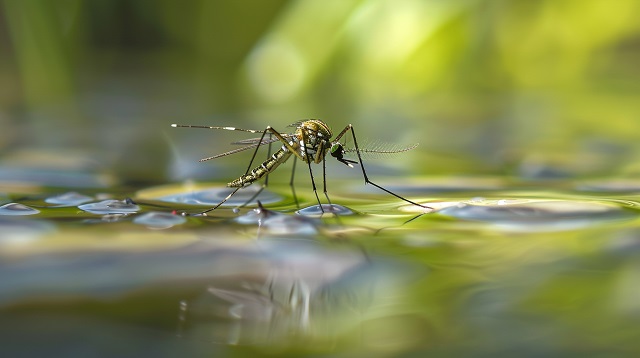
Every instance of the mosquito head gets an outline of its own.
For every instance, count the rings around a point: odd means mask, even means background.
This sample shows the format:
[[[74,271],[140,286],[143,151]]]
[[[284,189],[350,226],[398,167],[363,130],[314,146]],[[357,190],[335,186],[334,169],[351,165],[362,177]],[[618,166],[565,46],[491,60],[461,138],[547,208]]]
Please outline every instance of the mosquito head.
[[[330,151],[331,155],[335,158],[340,162],[348,166],[353,168],[352,164],[356,164],[359,162],[343,158],[346,152],[342,144],[338,142],[334,142],[331,146]]]

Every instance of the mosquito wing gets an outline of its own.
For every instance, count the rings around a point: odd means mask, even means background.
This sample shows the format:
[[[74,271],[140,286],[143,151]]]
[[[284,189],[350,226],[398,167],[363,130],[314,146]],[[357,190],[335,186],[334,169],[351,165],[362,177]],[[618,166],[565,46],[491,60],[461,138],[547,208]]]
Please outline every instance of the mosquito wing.
[[[271,143],[277,142],[280,140],[277,138],[265,139],[264,137],[261,142],[259,138],[253,138],[237,141],[230,144],[246,145],[245,146],[222,153],[213,156],[200,159],[199,161],[202,162],[226,156],[238,153],[250,149],[258,147],[256,146],[265,145]],[[294,135],[286,134],[282,136],[287,139]]]
[[[260,142],[260,138],[253,138],[236,141],[231,143],[232,144],[243,145],[258,145],[259,142],[261,143],[259,145],[263,145],[279,141],[279,139],[274,137],[272,138],[263,138],[261,142]],[[294,136],[293,134],[281,134],[283,138],[288,139]]]
[[[230,155],[247,150],[253,148],[254,148],[260,144],[252,144],[254,145],[250,145],[239,148],[222,153],[212,156],[200,159],[199,162],[202,162]]]
[[[301,120],[297,121],[291,124],[287,125],[287,127],[297,128],[298,127],[303,123],[307,121],[308,120]]]

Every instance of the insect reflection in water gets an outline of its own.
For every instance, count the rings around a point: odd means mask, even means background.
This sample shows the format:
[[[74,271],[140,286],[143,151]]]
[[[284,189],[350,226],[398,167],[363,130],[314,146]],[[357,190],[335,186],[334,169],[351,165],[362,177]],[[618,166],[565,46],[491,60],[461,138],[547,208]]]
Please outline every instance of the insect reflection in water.
[[[261,189],[248,200],[243,206],[255,199],[268,183],[268,174],[272,173],[278,166],[294,155],[294,164],[290,183],[297,204],[293,181],[295,169],[295,160],[299,159],[307,164],[313,190],[320,209],[324,212],[324,208],[319,198],[311,164],[322,164],[323,174],[323,192],[331,209],[331,201],[327,193],[326,176],[326,163],[325,158],[328,153],[338,161],[350,167],[356,164],[360,165],[365,184],[370,184],[408,203],[427,209],[431,208],[403,197],[377,184],[370,180],[364,167],[361,154],[366,153],[393,154],[412,149],[416,146],[406,148],[385,150],[367,149],[359,149],[353,125],[349,124],[332,140],[333,133],[326,123],[318,119],[306,119],[288,126],[297,128],[292,134],[280,133],[269,125],[263,130],[254,130],[229,127],[172,124],[171,127],[215,129],[256,133],[261,133],[261,137],[234,142],[245,146],[200,160],[205,161],[234,154],[248,149],[255,148],[245,174],[228,183],[228,187],[235,188],[225,198],[213,207],[196,214],[205,215],[221,206],[239,190],[264,177],[265,181]],[[278,142],[282,144],[281,148],[271,155],[260,165],[252,167],[260,146]],[[360,162],[344,158],[348,151],[340,141],[347,132],[350,132],[353,139],[354,150]]]

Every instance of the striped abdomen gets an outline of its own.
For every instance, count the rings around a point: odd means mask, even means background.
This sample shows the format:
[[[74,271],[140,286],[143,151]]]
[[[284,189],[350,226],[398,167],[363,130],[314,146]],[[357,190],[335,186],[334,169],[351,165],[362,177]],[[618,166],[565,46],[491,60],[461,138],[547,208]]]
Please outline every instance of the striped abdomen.
[[[276,152],[259,166],[247,173],[227,184],[228,187],[244,187],[251,184],[266,175],[270,173],[287,160],[293,153],[285,147],[283,147]]]

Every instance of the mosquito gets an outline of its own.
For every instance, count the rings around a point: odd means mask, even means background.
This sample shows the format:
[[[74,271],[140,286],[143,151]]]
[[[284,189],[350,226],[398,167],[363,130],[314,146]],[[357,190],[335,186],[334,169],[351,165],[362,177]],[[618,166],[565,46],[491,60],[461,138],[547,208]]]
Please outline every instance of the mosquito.
[[[171,124],[175,128],[189,128],[212,129],[247,132],[257,134],[261,137],[234,142],[245,146],[198,160],[202,162],[237,153],[248,149],[255,148],[250,162],[244,174],[226,185],[231,188],[235,188],[224,199],[213,207],[195,215],[203,215],[216,209],[222,205],[241,189],[265,177],[265,182],[260,190],[249,199],[246,204],[255,199],[268,183],[268,175],[293,156],[294,160],[290,184],[295,198],[295,190],[293,184],[293,180],[295,169],[295,160],[298,159],[307,164],[313,190],[320,209],[324,214],[324,210],[319,197],[311,164],[322,164],[323,176],[323,192],[330,206],[332,205],[327,192],[326,177],[326,157],[328,153],[338,161],[352,168],[356,163],[360,165],[365,184],[369,184],[410,204],[427,209],[433,208],[415,202],[399,195],[371,181],[366,172],[362,159],[362,153],[391,154],[409,150],[416,147],[386,150],[368,149],[359,149],[354,128],[350,123],[332,140],[332,131],[326,123],[318,119],[307,119],[293,123],[288,127],[295,127],[295,131],[291,133],[280,133],[269,125],[263,130],[256,130],[231,127]],[[252,167],[259,148],[264,145],[269,145],[268,158],[258,166]],[[346,133],[350,131],[355,149],[346,149],[340,141]],[[354,150],[360,162],[344,158],[347,153]],[[278,142],[282,144],[281,148],[271,155],[270,147],[273,142]]]

